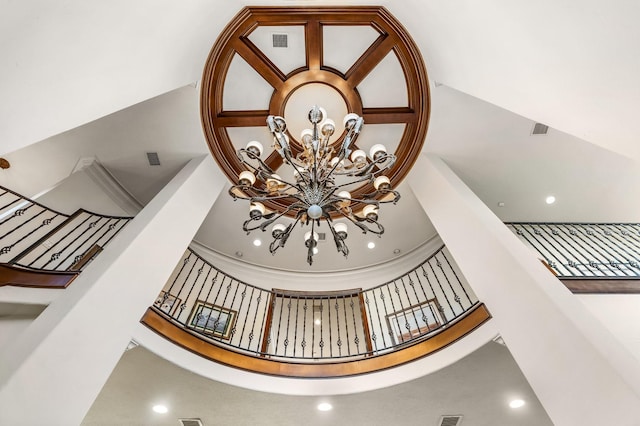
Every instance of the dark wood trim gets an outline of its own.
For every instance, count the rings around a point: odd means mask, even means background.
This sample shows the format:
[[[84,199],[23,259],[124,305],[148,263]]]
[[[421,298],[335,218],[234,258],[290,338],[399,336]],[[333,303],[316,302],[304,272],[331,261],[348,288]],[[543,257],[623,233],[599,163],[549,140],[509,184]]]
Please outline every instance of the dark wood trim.
[[[172,321],[153,308],[149,308],[140,321],[155,332],[176,344],[201,356],[224,365],[248,371],[275,376],[309,378],[327,378],[359,375],[387,369],[411,362],[437,352],[467,335],[491,318],[490,314],[483,303],[478,305],[457,321],[431,337],[386,354],[373,356],[351,361],[324,363],[295,363],[247,355],[212,344],[191,333]]]
[[[297,290],[277,289],[272,289],[272,294],[276,294],[276,296],[293,297],[300,297],[312,299],[315,298],[320,298],[324,299],[338,297],[352,297],[362,293],[362,289],[360,288],[343,290],[327,291],[313,292],[315,291],[301,291]]]
[[[269,338],[273,317],[273,312],[275,299],[274,298],[275,296],[273,292],[271,292],[269,298],[269,303],[265,323],[264,333],[262,337],[262,342],[260,351],[263,355],[267,351],[269,342]]]
[[[80,260],[72,265],[66,270],[70,271],[79,271],[90,261],[98,254],[104,249],[100,245],[94,244],[90,249],[85,252]]]
[[[269,110],[247,110],[245,111],[224,111],[218,114],[218,119],[221,126],[227,127],[261,127],[266,125],[266,119],[269,114]]]
[[[71,216],[62,215],[67,218],[55,227],[42,237],[32,244],[27,248],[21,252],[15,257],[8,262],[12,264],[18,263],[20,259],[24,258],[53,235],[62,229],[74,220],[81,214],[85,211],[81,209],[77,209]],[[50,210],[46,206],[45,209]],[[59,214],[55,212],[53,213]]]
[[[53,271],[37,270],[32,270],[20,268],[8,264],[2,263],[0,266],[0,287],[8,285],[22,287],[65,289],[79,274],[79,272]]]
[[[575,279],[559,279],[573,294],[640,294],[640,279]]]
[[[421,152],[426,136],[430,114],[430,90],[425,66],[418,48],[404,28],[385,8],[377,6],[317,7],[247,7],[241,10],[222,32],[211,50],[203,71],[201,94],[201,117],[204,133],[212,154],[229,180],[235,183],[240,172],[244,169],[236,154],[236,149],[227,132],[228,127],[259,125],[259,121],[252,111],[223,111],[225,81],[233,58],[236,54],[241,56],[274,88],[269,105],[268,114],[283,115],[286,102],[293,92],[304,85],[312,83],[326,84],[341,93],[349,111],[365,116],[365,122],[374,124],[395,123],[407,123],[395,153],[397,160],[388,173],[392,186],[397,187],[409,172]],[[280,26],[305,26],[306,65],[285,76],[248,38],[258,26]],[[408,106],[364,109],[356,86],[392,51],[401,65],[406,85]],[[369,26],[381,35],[345,73],[324,66],[322,57],[323,27],[331,25],[354,26]],[[374,192],[372,184],[367,183],[350,191],[354,199]],[[269,210],[281,211],[288,206],[289,200],[279,200],[264,203]],[[275,170],[282,161],[267,151],[267,164]],[[299,145],[295,135],[291,135],[292,147]],[[355,211],[363,206],[353,205]]]
[[[397,43],[397,39],[386,34],[382,34],[378,38],[351,67],[345,74],[345,78],[352,87],[357,87],[366,77],[393,49]]]
[[[358,295],[360,307],[361,319],[362,317],[363,331],[365,337],[367,352],[372,353],[373,351],[373,347],[371,339],[371,335],[368,321],[366,308],[364,299],[362,291]]]

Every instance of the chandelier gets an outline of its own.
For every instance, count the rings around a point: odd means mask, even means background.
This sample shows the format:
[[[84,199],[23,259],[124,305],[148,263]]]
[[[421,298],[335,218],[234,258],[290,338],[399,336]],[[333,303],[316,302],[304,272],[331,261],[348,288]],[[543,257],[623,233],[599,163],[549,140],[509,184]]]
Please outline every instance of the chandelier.
[[[384,233],[384,228],[378,221],[378,210],[381,203],[397,203],[401,195],[391,187],[390,179],[383,174],[395,163],[395,155],[387,153],[384,145],[378,144],[371,147],[369,159],[363,150],[351,148],[363,127],[364,119],[353,112],[344,117],[344,133],[333,146],[329,140],[336,130],[335,121],[328,119],[324,108],[314,106],[307,116],[313,128],[303,130],[301,136],[302,152],[294,156],[290,144],[286,122],[282,116],[267,116],[267,125],[274,138],[274,146],[284,163],[293,168],[293,182],[288,182],[276,174],[261,158],[263,147],[258,141],[251,141],[237,152],[238,158],[247,170],[240,172],[238,184],[232,186],[229,191],[234,200],[239,198],[250,201],[249,218],[241,226],[246,233],[259,229],[264,232],[270,225],[273,239],[268,248],[272,254],[285,245],[292,231],[298,223],[311,229],[304,236],[304,242],[307,249],[307,262],[312,265],[314,255],[318,253],[319,234],[315,231],[324,223],[328,226],[338,251],[347,257],[350,252],[345,242],[350,222],[365,234],[370,233],[380,236]],[[366,182],[372,183],[375,191],[354,199],[346,188]],[[263,202],[276,201],[288,201],[287,205],[276,211],[268,212]],[[287,224],[278,221],[288,216],[295,219]],[[357,214],[351,207],[363,207]]]

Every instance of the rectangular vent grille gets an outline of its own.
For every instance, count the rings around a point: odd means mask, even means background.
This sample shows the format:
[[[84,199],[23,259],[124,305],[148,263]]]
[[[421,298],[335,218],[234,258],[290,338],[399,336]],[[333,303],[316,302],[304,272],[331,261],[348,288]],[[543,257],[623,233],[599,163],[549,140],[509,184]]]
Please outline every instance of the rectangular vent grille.
[[[440,421],[437,426],[460,426],[461,424],[462,419],[463,415],[446,415],[441,417]]]
[[[326,239],[326,233],[322,232],[320,232],[319,231],[318,236],[319,241],[325,241]]]
[[[146,154],[148,159],[149,165],[153,166],[157,166],[161,164],[160,163],[159,157],[157,152],[147,152]]]
[[[273,33],[272,35],[272,39],[273,47],[276,48],[287,48],[288,46],[288,34],[284,33]]]
[[[179,422],[180,426],[204,426],[200,419],[194,418],[192,419],[179,419]]]
[[[532,135],[546,135],[548,131],[549,127],[548,126],[541,123],[535,123],[532,133]]]

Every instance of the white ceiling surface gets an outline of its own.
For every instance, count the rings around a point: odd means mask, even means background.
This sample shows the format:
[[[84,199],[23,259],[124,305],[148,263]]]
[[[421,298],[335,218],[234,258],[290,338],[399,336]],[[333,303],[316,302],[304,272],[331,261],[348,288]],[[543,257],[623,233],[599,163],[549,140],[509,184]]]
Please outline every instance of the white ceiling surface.
[[[515,221],[640,221],[640,206],[629,190],[640,186],[640,171],[633,161],[552,129],[546,136],[531,136],[532,121],[444,86],[432,89],[432,116],[425,149],[442,156],[463,179],[501,219]],[[53,181],[59,180],[68,175],[78,158],[94,155],[141,203],[146,203],[190,158],[207,152],[199,121],[197,88],[186,86],[6,156],[14,166],[0,174],[0,183],[31,196]],[[373,251],[363,248],[370,239],[352,230],[347,241],[352,251],[347,261],[337,254],[330,240],[320,244],[320,252],[312,269],[306,265],[302,251],[302,230],[298,229],[282,252],[272,257],[267,251],[268,234],[257,231],[247,236],[239,229],[247,214],[246,201],[232,202],[225,193],[219,198],[196,238],[216,251],[235,257],[238,250],[243,253],[242,260],[260,265],[291,270],[314,271],[350,269],[378,263],[394,257],[395,248],[407,253],[434,235],[433,228],[406,185],[401,185],[402,198],[397,206],[385,205],[381,211],[381,219],[387,230],[382,239],[372,238],[377,245]],[[147,165],[146,151],[158,151],[162,165],[154,167]],[[548,194],[556,195],[557,202],[549,207],[543,201]],[[256,138],[265,141],[267,132],[257,127]],[[256,235],[262,236],[263,246],[255,247],[252,242]],[[365,133],[377,126],[365,126]]]
[[[640,51],[635,47],[640,34],[635,18],[640,15],[640,3],[626,0],[603,3],[596,0],[582,1],[578,7],[571,0],[544,0],[540,2],[493,0],[479,2],[467,1],[406,0],[402,2],[382,1],[405,25],[420,47],[428,63],[431,78],[505,108],[635,159],[640,159],[640,123],[633,114],[640,109],[640,82],[636,77],[640,68]],[[208,51],[218,33],[246,1],[196,0],[184,4],[166,0],[114,1],[88,5],[81,0],[52,3],[45,0],[22,2],[3,0],[0,27],[0,51],[5,65],[0,70],[0,138],[3,152],[7,153],[197,80]],[[304,2],[255,0],[250,4],[289,5],[310,3]],[[347,1],[343,4],[367,4],[363,1]],[[314,5],[331,4],[327,1],[313,1]]]
[[[426,377],[388,388],[351,395],[316,397],[287,396],[248,390],[205,379],[169,363],[141,347],[126,352],[82,423],[86,426],[125,424],[177,425],[177,418],[200,418],[205,426],[222,425],[310,425],[421,425],[436,426],[441,415],[464,415],[462,425],[479,426],[511,425],[528,426],[543,426],[552,424],[507,349],[495,343],[489,343],[467,357],[446,368]],[[526,406],[516,410],[508,408],[508,401],[519,397],[526,401]],[[159,402],[167,405],[170,411],[166,414],[155,414],[150,408]],[[315,408],[320,401],[333,404],[333,411],[320,412]]]

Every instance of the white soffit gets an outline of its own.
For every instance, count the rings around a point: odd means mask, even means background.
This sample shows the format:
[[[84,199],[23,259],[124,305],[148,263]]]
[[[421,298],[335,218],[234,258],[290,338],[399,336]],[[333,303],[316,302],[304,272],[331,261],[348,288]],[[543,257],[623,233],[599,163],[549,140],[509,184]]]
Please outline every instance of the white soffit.
[[[241,57],[235,54],[230,65],[228,73],[224,84],[223,105],[224,110],[228,111],[247,110],[264,110],[268,109],[270,99],[274,89]]]
[[[248,36],[249,40],[259,48],[285,75],[296,69],[305,66],[306,59],[304,26],[259,26]],[[288,47],[273,47],[272,34],[287,34]]]
[[[379,33],[372,28],[367,26],[353,26],[325,25],[323,28],[323,61],[324,65],[345,73],[379,36]]]
[[[357,87],[362,99],[364,107],[403,107],[408,105],[407,94],[407,87],[401,65],[396,55],[391,51],[385,57],[368,75]]]

